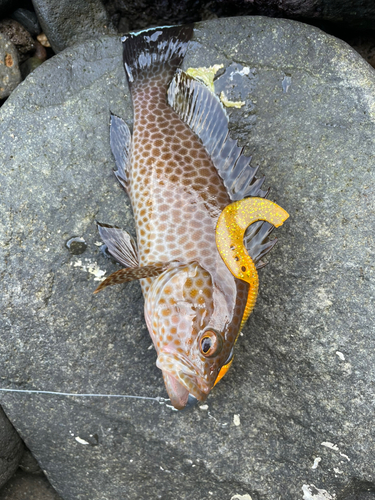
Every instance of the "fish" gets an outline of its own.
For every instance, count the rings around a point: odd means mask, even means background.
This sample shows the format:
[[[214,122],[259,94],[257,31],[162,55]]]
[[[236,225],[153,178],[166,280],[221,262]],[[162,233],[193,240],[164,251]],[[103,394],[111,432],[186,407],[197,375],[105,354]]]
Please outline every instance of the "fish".
[[[288,216],[286,211],[266,198],[268,191],[262,189],[264,177],[256,178],[257,168],[250,165],[251,160],[229,135],[227,115],[217,96],[201,83],[179,69],[193,35],[193,25],[154,28],[122,36],[124,67],[132,99],[134,115],[133,134],[122,118],[112,114],[110,124],[110,142],[116,166],[115,176],[130,198],[136,225],[136,241],[126,230],[97,221],[99,233],[110,254],[124,266],[104,280],[94,294],[109,286],[139,279],[145,302],[144,310],[145,320],[157,354],[156,364],[162,373],[167,393],[173,406],[180,410],[206,400],[213,387],[227,372],[233,361],[235,344],[242,328],[254,307],[258,290],[258,270],[266,264],[261,260],[275,245],[276,239],[269,239],[271,231],[282,224]]]

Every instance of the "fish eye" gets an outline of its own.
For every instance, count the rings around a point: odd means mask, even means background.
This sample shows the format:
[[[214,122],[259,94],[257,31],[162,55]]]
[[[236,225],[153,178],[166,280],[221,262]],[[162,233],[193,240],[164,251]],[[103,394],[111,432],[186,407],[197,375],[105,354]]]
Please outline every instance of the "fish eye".
[[[223,340],[221,334],[211,329],[204,331],[200,340],[200,350],[203,356],[209,358],[217,355],[221,352],[223,345]]]

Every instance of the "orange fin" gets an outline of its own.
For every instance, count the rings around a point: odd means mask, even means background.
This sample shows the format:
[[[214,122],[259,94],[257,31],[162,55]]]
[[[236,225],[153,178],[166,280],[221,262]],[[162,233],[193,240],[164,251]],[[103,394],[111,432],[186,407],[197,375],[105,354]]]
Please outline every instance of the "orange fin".
[[[94,292],[95,294],[107,287],[110,286],[144,278],[157,276],[163,272],[169,265],[169,263],[157,263],[151,265],[138,267],[126,268],[120,270],[113,273],[100,284]]]
[[[214,384],[214,386],[225,376],[229,369],[232,363],[234,358],[232,357],[230,361],[226,364],[222,366],[220,371],[218,375]]]

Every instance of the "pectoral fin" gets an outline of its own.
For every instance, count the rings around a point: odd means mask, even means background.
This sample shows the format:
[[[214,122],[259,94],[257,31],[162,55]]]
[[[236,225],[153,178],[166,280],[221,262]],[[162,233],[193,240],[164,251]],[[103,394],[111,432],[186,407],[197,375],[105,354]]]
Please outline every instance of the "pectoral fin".
[[[96,221],[99,233],[104,243],[107,245],[109,253],[119,262],[125,266],[133,268],[139,266],[137,245],[133,237],[126,231],[115,226],[113,226]]]
[[[153,277],[157,276],[163,272],[169,265],[169,263],[156,263],[151,265],[145,266],[125,268],[120,270],[113,273],[100,284],[94,292],[95,294],[107,287],[110,286],[127,282],[144,278]]]

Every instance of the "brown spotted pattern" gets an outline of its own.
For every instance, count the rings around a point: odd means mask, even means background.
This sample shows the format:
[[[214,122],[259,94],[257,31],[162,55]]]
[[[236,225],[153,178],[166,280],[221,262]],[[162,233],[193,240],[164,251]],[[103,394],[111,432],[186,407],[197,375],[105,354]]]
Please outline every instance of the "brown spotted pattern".
[[[215,229],[218,217],[230,200],[222,181],[200,140],[167,104],[166,97],[168,79],[164,74],[132,86],[132,96],[134,108],[134,125],[131,164],[128,189],[132,204],[136,223],[140,265],[145,266],[158,262],[174,262],[161,276],[141,280],[145,299],[145,317],[152,338],[158,353],[157,365],[162,369],[167,389],[172,402],[179,409],[185,405],[189,392],[200,400],[204,400],[213,386],[221,367],[227,361],[238,333],[246,303],[248,284],[234,278],[219,255],[215,240]],[[199,341],[207,328],[217,331],[223,338],[223,349],[218,355],[208,359],[201,353]]]
[[[156,263],[151,265],[132,268],[125,268],[120,270],[113,273],[100,284],[94,292],[95,294],[107,287],[112,286],[118,284],[125,283],[130,281],[142,279],[146,277],[157,276],[163,272],[166,268],[166,265]]]

